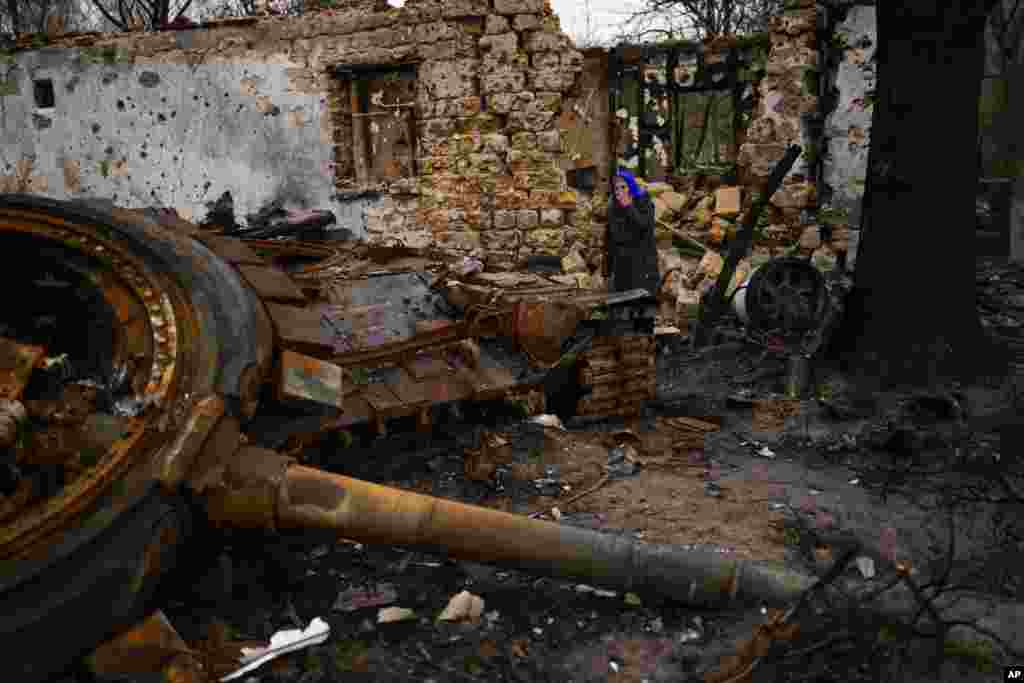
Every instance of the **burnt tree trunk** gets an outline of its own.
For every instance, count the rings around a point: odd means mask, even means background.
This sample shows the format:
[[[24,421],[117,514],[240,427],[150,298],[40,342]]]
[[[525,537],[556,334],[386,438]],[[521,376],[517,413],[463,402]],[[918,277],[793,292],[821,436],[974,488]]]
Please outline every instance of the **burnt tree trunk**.
[[[868,173],[855,282],[848,305],[846,323],[839,335],[839,349],[857,371],[889,384],[923,384],[942,378],[968,378],[994,370],[979,364],[994,358],[986,346],[975,303],[975,200],[978,172],[976,149],[979,98],[984,64],[983,33],[986,17],[995,0],[909,0],[878,3],[877,89],[872,122]]]

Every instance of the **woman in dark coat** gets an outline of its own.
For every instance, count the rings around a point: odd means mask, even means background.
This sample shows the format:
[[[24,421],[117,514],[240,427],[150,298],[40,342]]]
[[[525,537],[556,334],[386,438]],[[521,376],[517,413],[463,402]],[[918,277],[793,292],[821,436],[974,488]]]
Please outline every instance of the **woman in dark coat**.
[[[660,280],[655,234],[655,215],[653,202],[647,192],[641,188],[633,175],[628,171],[620,169],[613,179],[613,191],[608,214],[608,270],[610,277],[610,291],[624,291],[640,288],[645,289],[652,295],[656,295]]]

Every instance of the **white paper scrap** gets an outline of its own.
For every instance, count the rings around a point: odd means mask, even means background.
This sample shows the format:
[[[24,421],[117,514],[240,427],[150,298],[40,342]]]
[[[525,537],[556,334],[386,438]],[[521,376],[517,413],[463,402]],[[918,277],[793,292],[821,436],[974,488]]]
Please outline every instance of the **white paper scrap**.
[[[233,680],[273,659],[285,654],[320,644],[326,641],[329,635],[330,627],[325,621],[318,617],[313,619],[305,630],[297,629],[280,630],[271,637],[269,647],[252,649],[248,648],[242,648],[241,668],[221,678],[221,683]]]

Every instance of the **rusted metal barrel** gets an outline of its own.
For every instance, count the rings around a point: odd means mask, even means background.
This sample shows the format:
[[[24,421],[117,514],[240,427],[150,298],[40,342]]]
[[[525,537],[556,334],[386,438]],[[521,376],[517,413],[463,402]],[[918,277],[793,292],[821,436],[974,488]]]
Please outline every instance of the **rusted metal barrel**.
[[[295,464],[287,458],[262,449],[245,449],[233,460],[221,486],[207,491],[207,510],[213,523],[225,526],[321,529],[335,531],[338,537],[362,542],[404,546],[465,560],[499,565],[555,577],[576,579],[621,590],[653,593],[694,606],[719,606],[752,600],[781,605],[790,602],[809,586],[810,578],[777,564],[744,561],[710,551],[646,543],[622,536],[549,522],[383,486]]]

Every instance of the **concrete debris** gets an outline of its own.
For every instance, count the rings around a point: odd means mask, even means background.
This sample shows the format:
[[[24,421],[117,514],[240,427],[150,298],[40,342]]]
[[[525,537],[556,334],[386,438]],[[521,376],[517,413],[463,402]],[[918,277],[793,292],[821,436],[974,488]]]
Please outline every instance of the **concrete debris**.
[[[563,425],[561,420],[555,415],[546,414],[536,416],[530,419],[531,423],[537,424],[548,427],[564,430],[565,428]]]
[[[396,607],[382,608],[378,613],[376,623],[381,624],[395,623],[407,621],[414,619],[416,615],[414,611],[408,608]]]
[[[874,561],[872,558],[865,556],[860,556],[855,559],[855,563],[862,576],[866,579],[872,579],[875,575],[875,568]]]
[[[464,590],[452,597],[446,607],[437,617],[437,621],[456,622],[466,621],[472,623],[478,623],[484,610],[484,602],[482,598]]]

